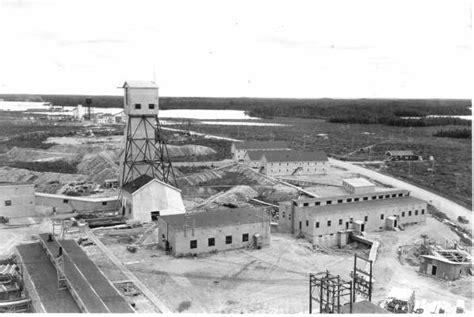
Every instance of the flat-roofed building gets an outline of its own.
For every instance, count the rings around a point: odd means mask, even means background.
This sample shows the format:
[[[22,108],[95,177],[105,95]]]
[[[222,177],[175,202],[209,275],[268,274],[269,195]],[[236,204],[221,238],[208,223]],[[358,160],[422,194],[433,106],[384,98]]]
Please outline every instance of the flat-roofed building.
[[[0,182],[0,216],[11,218],[21,217],[35,216],[35,186],[33,183],[11,182]]]
[[[343,182],[343,187],[350,193],[355,194],[359,194],[370,193],[375,191],[375,185],[366,179],[364,178],[353,178],[349,179],[344,179]]]
[[[237,208],[229,208],[195,213],[170,215],[157,217],[160,237],[159,246],[164,249],[168,249],[172,255],[178,256],[204,253],[267,245],[270,243],[270,217],[263,209]]]
[[[426,222],[427,205],[425,201],[411,197],[409,191],[401,189],[377,189],[369,193],[352,192],[331,196],[323,196],[316,198],[299,199],[280,203],[279,210],[279,231],[302,235],[314,244],[337,245],[341,234],[347,231],[353,231],[357,233],[381,230],[393,230],[401,225],[421,223]]]
[[[328,161],[326,154],[322,151],[315,151],[311,152],[297,151],[291,150],[293,151],[270,151],[263,153],[261,160],[261,172],[266,175],[271,176],[303,175],[320,174],[325,174],[326,172]]]
[[[290,150],[286,142],[278,141],[249,141],[247,142],[236,142],[232,144],[231,148],[232,158],[237,161],[243,162],[247,152],[256,151],[267,151]]]

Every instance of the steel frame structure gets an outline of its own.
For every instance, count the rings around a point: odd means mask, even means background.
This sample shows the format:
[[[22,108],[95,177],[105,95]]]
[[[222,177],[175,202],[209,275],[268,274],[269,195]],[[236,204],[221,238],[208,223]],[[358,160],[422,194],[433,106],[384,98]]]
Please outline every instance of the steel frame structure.
[[[145,174],[177,187],[176,178],[165,142],[162,136],[160,125],[157,115],[128,115],[125,150],[123,157],[122,177],[120,187],[138,177]],[[136,135],[138,130],[145,131],[145,137],[138,138]],[[140,121],[132,131],[131,119]],[[154,135],[148,135],[148,129],[150,126],[154,131]],[[145,171],[138,169],[138,166],[146,166]],[[134,172],[139,176],[132,177]],[[137,141],[142,141],[140,145]],[[138,151],[132,149],[138,149]]]
[[[309,313],[313,314],[313,301],[319,303],[319,313],[340,313],[342,305],[349,303],[349,309],[351,314],[352,312],[353,295],[352,288],[352,282],[348,282],[340,278],[340,275],[334,276],[327,271],[314,274],[310,274],[309,283]],[[349,296],[349,301],[340,302],[342,298]]]
[[[356,298],[356,292],[368,298],[368,301],[371,302],[372,296],[372,273],[373,261],[360,256],[354,253],[354,269],[351,273],[353,288],[352,286],[353,293],[352,297],[355,302]],[[369,266],[369,270],[361,269],[358,265],[358,259],[363,260],[365,267]]]

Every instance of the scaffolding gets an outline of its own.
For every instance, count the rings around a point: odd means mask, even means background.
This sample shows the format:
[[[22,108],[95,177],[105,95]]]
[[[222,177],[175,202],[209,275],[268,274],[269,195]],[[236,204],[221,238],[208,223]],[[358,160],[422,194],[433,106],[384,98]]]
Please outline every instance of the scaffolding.
[[[372,283],[373,285],[372,273],[373,261],[359,256],[360,255],[354,254],[354,268],[351,274],[352,281],[353,285],[352,287],[353,293],[352,297],[354,302],[356,299],[356,293],[357,293],[367,298],[369,302],[371,302],[372,296]],[[360,261],[358,263],[358,259],[365,263],[364,269],[363,269],[357,265],[360,264]]]
[[[313,314],[313,302],[319,303],[319,313],[341,313],[341,309],[343,305],[348,303],[350,313],[352,313],[352,305],[353,301],[352,294],[352,282],[343,280],[339,275],[335,276],[326,271],[314,274],[310,274],[309,283],[310,290],[309,303],[309,313]]]

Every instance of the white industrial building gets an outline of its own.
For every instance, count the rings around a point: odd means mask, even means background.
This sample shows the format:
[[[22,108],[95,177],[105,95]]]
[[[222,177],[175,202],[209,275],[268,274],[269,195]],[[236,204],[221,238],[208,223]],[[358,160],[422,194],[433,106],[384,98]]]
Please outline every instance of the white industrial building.
[[[118,212],[119,208],[118,200],[118,196],[102,197],[76,196],[71,196],[58,194],[40,193],[35,193],[35,205],[40,206],[47,207],[51,212],[55,212],[59,214],[65,213],[82,212],[105,212],[107,213]]]
[[[143,175],[138,178],[122,186],[121,200],[122,210],[122,214],[128,218],[145,222],[156,220],[158,216],[181,214],[185,213],[185,209],[180,190],[155,178],[145,175]]]
[[[322,151],[305,152],[303,151],[285,151],[259,151],[254,153],[248,152],[245,157],[244,160],[249,166],[268,176],[308,175],[317,174],[325,174],[326,172],[328,160],[326,154]]]
[[[244,159],[247,152],[256,151],[273,151],[290,150],[286,142],[278,141],[271,142],[267,141],[255,141],[251,142],[237,142],[232,144],[231,149],[232,157],[234,160],[242,162]]]
[[[333,245],[344,244],[348,232],[362,233],[367,231],[388,230],[395,230],[400,226],[425,222],[427,211],[427,202],[411,197],[409,191],[401,189],[385,188],[380,188],[361,178],[344,180],[341,189],[330,191],[313,191],[320,197],[299,199],[280,203],[279,210],[279,230],[303,236],[314,244]]]
[[[24,183],[0,182],[0,216],[11,218],[34,216],[35,214],[35,185],[32,183]]]

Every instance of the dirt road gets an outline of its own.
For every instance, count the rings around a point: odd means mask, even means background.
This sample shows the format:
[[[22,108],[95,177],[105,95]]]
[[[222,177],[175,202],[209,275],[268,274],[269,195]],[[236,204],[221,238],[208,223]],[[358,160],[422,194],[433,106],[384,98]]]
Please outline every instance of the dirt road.
[[[416,186],[389,176],[358,166],[345,162],[329,158],[329,161],[332,165],[344,168],[352,172],[357,173],[375,180],[382,183],[396,187],[406,189],[410,191],[412,196],[426,201],[447,215],[451,221],[460,225],[467,229],[472,229],[472,212],[466,208],[443,197]],[[461,224],[457,222],[458,216],[464,216],[469,220],[469,224]]]

